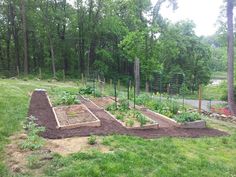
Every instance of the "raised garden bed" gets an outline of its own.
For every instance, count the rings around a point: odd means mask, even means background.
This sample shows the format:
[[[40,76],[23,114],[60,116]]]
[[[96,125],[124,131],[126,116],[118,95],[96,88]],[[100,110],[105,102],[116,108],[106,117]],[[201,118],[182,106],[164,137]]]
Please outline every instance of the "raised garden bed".
[[[175,123],[178,126],[176,127],[187,128],[206,128],[206,121],[204,120],[198,120],[187,122],[177,122],[175,119],[167,117],[167,116],[161,114],[151,110],[147,109],[149,111],[159,116],[160,118],[165,119],[168,121]]]
[[[158,123],[143,114],[139,111],[135,109],[130,108],[126,101],[125,102],[121,101],[118,105],[115,105],[115,103],[111,104],[106,108],[106,112],[123,126],[130,129],[138,129],[136,128],[143,129],[148,129],[155,128],[153,129],[159,128],[159,127]]]
[[[56,120],[57,120],[58,128],[65,129],[75,128],[85,126],[93,127],[97,127],[101,125],[100,121],[85,105],[81,104],[80,105],[64,106],[54,107],[53,110]]]

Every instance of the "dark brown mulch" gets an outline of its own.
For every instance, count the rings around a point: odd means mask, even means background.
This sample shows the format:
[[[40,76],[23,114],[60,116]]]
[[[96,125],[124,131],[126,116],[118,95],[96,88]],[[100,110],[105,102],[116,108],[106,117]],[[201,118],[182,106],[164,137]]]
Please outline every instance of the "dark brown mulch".
[[[41,91],[35,91],[32,95],[28,114],[36,117],[37,119],[36,123],[42,126],[46,127],[46,131],[41,135],[46,138],[56,139],[77,136],[87,136],[92,134],[97,135],[108,135],[115,134],[130,135],[142,137],[147,138],[170,137],[194,137],[215,136],[219,136],[228,135],[227,133],[217,130],[208,128],[204,129],[185,129],[172,127],[168,128],[164,128],[144,130],[130,130],[123,127],[112,118],[104,110],[98,109],[95,105],[88,101],[82,100],[82,101],[101,121],[101,127],[83,127],[72,129],[66,130],[61,130],[56,128],[57,124],[51,107],[47,99],[45,92]]]

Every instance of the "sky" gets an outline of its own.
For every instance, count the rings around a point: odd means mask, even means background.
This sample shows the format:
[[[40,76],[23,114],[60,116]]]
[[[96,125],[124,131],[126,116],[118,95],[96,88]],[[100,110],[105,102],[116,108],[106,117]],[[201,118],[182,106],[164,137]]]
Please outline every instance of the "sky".
[[[171,8],[166,8],[166,5],[162,6],[160,14],[165,18],[167,18],[174,23],[181,20],[191,20],[196,24],[196,28],[195,31],[198,36],[205,35],[205,36],[214,34],[217,30],[217,28],[215,25],[218,17],[220,13],[220,6],[223,5],[223,0],[178,0],[178,6],[179,8],[175,11],[173,12]],[[152,2],[154,5],[157,0],[152,0]]]

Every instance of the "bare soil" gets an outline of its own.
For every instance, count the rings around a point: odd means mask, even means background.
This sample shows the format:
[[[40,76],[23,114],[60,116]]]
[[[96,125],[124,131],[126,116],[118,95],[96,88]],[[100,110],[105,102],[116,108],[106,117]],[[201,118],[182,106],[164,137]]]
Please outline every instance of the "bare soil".
[[[92,101],[98,106],[104,109],[106,109],[107,106],[113,103],[114,103],[114,99],[110,97],[102,97],[98,98],[94,98],[90,99]]]
[[[81,105],[64,106],[56,107],[54,109],[57,116],[59,122],[61,126],[65,126],[82,123],[96,121],[97,119],[92,115],[89,112],[83,104],[79,104]]]
[[[75,153],[81,152],[85,152],[89,150],[96,150],[102,153],[110,153],[112,152],[109,147],[102,144],[102,138],[98,137],[95,145],[88,145],[88,137],[76,137],[61,139],[45,139],[45,145],[39,150],[35,150],[33,151],[20,149],[20,145],[27,137],[26,133],[23,132],[18,134],[14,135],[9,138],[10,142],[5,149],[6,152],[5,163],[13,174],[29,174],[33,176],[43,176],[44,170],[53,158],[53,153],[57,153],[63,156],[66,156]],[[33,156],[36,158],[34,162],[36,164],[35,167],[29,166],[29,158]]]
[[[87,136],[92,134],[97,135],[107,135],[116,134],[137,136],[147,138],[170,137],[196,137],[215,136],[219,136],[228,135],[227,133],[214,129],[209,128],[201,129],[188,129],[173,127],[162,128],[156,129],[140,130],[130,129],[125,128],[116,121],[108,114],[104,110],[100,109],[95,105],[89,101],[81,99],[81,102],[87,106],[101,121],[101,127],[82,127],[78,128],[61,130],[56,128],[57,124],[51,107],[47,99],[46,92],[33,92],[31,99],[28,115],[32,115],[37,118],[36,123],[46,128],[46,131],[41,136],[52,139],[56,139],[72,137],[77,136]]]

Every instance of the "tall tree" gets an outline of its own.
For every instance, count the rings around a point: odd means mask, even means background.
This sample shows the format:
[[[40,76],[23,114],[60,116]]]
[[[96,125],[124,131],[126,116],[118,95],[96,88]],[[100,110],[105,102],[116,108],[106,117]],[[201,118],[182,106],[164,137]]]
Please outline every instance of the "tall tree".
[[[28,65],[29,67],[28,60],[28,48],[27,33],[26,18],[25,4],[25,0],[21,0],[21,7],[22,23],[23,33],[24,49],[24,74],[27,75],[28,73]]]
[[[234,43],[233,24],[233,16],[234,0],[227,0],[227,32],[228,48],[227,53],[228,51],[228,79],[227,77],[228,83],[228,101],[229,107],[231,111],[235,116],[236,112],[236,106],[234,96]]]

